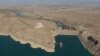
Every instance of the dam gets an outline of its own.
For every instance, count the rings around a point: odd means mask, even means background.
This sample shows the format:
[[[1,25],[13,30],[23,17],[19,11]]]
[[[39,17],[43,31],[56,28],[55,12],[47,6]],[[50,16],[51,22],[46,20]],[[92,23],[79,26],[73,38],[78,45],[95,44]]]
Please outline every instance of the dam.
[[[21,16],[19,12],[18,13],[17,11],[16,16],[20,16],[15,18],[4,19],[5,20],[1,21],[0,34],[1,35],[0,38],[0,56],[92,56],[87,49],[83,46],[81,42],[78,38],[78,34],[79,32],[71,25],[67,25],[60,21],[57,21],[49,19],[40,19],[42,20],[35,18],[37,19],[32,18],[28,18],[22,17]],[[9,23],[3,23],[7,21]]]

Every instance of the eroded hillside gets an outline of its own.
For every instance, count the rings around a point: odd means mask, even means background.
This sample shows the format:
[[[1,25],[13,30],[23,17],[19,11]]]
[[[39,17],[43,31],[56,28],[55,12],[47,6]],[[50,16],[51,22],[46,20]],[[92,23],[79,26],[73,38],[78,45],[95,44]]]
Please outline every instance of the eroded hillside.
[[[54,37],[58,34],[67,34],[78,35],[81,41],[86,48],[95,56],[99,56],[100,54],[100,37],[99,39],[100,34],[99,29],[100,31],[100,24],[99,26],[100,20],[100,9],[96,8],[92,7],[94,8],[81,8],[77,7],[79,8],[65,7],[53,7],[41,6],[43,7],[39,6],[38,7],[36,6],[20,6],[15,8],[13,7],[14,8],[2,9],[0,11],[0,34],[3,35],[11,35],[13,39],[14,39],[21,42],[22,43],[30,43],[32,47],[37,48],[37,47],[41,47],[41,48],[51,52],[54,51],[54,43],[55,45]]]

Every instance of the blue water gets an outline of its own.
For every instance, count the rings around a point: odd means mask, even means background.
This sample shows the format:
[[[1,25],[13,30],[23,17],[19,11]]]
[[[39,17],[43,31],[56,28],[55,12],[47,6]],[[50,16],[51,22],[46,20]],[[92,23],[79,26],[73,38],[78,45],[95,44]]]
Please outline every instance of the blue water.
[[[93,56],[88,52],[89,51],[85,49],[81,43],[77,36],[65,35],[60,35],[55,37],[57,38],[55,39],[56,41],[56,47],[55,45],[56,49],[55,50],[57,51],[54,53],[58,55],[56,56]],[[61,48],[59,43],[63,43],[63,44],[62,48]]]
[[[79,40],[77,36],[65,35],[58,35],[60,36],[56,36],[55,39],[56,43],[54,44],[56,45],[55,48],[55,52],[49,53],[51,52],[47,52],[41,49],[42,48],[37,48],[35,49],[36,48],[31,48],[29,44],[20,44],[20,43],[15,41],[9,36],[0,36],[0,56],[93,56],[88,52],[89,51],[85,49]],[[61,43],[63,44],[61,48],[60,42]]]

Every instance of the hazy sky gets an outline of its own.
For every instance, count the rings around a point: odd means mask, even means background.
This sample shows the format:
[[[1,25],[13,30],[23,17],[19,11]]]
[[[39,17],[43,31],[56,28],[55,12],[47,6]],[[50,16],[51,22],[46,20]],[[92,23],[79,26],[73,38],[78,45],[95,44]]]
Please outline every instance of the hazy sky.
[[[90,4],[88,3],[93,4],[100,4],[100,0],[0,0],[0,4],[64,4],[77,3],[82,4],[80,3],[85,3]]]

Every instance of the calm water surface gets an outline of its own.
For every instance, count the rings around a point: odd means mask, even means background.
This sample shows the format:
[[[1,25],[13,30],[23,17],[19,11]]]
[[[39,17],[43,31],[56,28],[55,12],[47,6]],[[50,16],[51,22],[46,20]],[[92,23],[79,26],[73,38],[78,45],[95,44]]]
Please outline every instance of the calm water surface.
[[[53,53],[47,52],[39,48],[35,49],[36,48],[31,48],[29,44],[20,44],[20,43],[15,41],[9,36],[0,36],[0,56],[92,56],[83,46],[79,40],[77,36],[65,35],[60,35],[55,37],[56,42],[55,45],[56,45],[55,48],[55,52]]]

